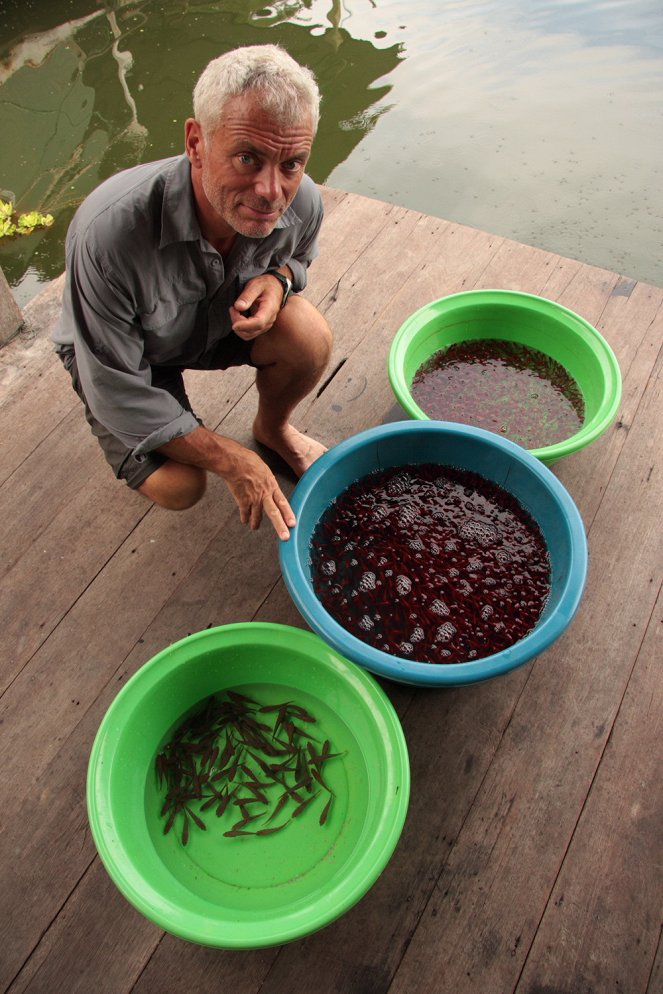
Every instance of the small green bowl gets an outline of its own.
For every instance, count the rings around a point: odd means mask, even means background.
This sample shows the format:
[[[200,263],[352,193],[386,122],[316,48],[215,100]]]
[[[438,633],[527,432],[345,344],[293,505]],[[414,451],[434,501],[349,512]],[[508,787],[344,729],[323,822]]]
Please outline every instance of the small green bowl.
[[[404,736],[391,702],[373,679],[310,632],[277,624],[243,623],[202,631],[170,646],[146,663],[128,682],[108,709],[94,741],[88,769],[87,802],[93,837],[103,863],[119,890],[140,912],[163,929],[191,942],[225,948],[254,948],[287,942],[319,929],[344,913],[368,891],[388,862],[402,831],[409,799],[409,764]],[[327,821],[321,827],[314,803],[276,835],[227,838],[220,821],[199,832],[193,827],[186,848],[175,830],[165,835],[155,771],[155,757],[187,712],[208,696],[231,688],[270,704],[292,699],[315,715],[320,731],[342,755],[324,770],[335,796]]]
[[[509,290],[477,290],[450,295],[425,305],[408,317],[394,337],[388,357],[388,376],[398,403],[409,416],[418,420],[429,420],[428,416],[417,404],[411,395],[411,385],[419,367],[441,349],[462,341],[482,339],[508,340],[539,350],[561,364],[580,387],[585,403],[585,420],[580,430],[561,442],[528,451],[547,465],[585,447],[605,432],[615,419],[621,398],[621,375],[614,352],[596,329],[579,315],[546,298]]]

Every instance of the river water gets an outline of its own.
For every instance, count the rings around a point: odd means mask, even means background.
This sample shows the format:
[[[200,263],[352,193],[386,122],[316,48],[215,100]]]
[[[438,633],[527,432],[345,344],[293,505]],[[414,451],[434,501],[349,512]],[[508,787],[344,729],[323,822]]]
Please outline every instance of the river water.
[[[316,181],[473,226],[661,286],[663,282],[663,7],[658,0],[282,0],[266,7],[246,0],[201,3],[194,0],[67,0],[0,0],[0,197],[13,199],[20,210],[40,209],[56,216],[53,228],[14,240],[0,239],[0,263],[21,305],[63,270],[63,236],[76,205],[99,181],[123,167],[180,152],[195,79],[211,57],[238,45],[277,42],[316,72],[323,96],[321,125],[308,171]]]

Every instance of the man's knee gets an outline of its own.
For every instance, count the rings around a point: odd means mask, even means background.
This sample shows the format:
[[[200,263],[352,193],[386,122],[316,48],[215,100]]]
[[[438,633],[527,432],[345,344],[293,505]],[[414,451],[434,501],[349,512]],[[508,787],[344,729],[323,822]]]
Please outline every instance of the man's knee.
[[[291,297],[287,305],[279,314],[272,329],[274,333],[261,336],[256,340],[253,356],[256,365],[268,364],[279,358],[284,358],[291,362],[301,361],[312,369],[323,370],[329,361],[332,347],[332,334],[329,324],[317,308],[303,297]]]
[[[206,487],[206,471],[197,467],[168,460],[146,479],[137,489],[139,493],[160,506],[170,510],[185,510],[196,504],[204,495]]]

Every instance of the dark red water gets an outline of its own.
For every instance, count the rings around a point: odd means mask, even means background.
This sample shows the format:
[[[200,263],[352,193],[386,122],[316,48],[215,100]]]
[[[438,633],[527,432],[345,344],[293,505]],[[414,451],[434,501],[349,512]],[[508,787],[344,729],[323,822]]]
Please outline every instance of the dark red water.
[[[584,398],[576,382],[558,362],[538,350],[513,342],[503,340],[481,339],[456,343],[434,354],[416,372],[411,389],[414,400],[430,418],[458,422],[500,433],[528,449],[544,447],[568,439],[580,429],[584,421]]]
[[[322,605],[346,630],[368,644],[396,656],[429,663],[454,663],[484,657],[516,643],[536,626],[550,590],[550,566],[547,550],[538,525],[511,494],[475,473],[430,463],[381,470],[355,482],[330,505],[316,526],[311,541],[311,572],[313,587]]]

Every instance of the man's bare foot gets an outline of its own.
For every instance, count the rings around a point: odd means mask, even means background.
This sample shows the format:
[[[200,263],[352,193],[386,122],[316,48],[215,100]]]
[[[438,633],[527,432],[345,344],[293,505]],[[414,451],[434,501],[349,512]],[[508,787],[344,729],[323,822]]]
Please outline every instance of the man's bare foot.
[[[288,423],[279,431],[265,430],[256,417],[253,427],[254,438],[261,444],[273,450],[288,464],[298,478],[327,450],[325,446],[299,431]]]

